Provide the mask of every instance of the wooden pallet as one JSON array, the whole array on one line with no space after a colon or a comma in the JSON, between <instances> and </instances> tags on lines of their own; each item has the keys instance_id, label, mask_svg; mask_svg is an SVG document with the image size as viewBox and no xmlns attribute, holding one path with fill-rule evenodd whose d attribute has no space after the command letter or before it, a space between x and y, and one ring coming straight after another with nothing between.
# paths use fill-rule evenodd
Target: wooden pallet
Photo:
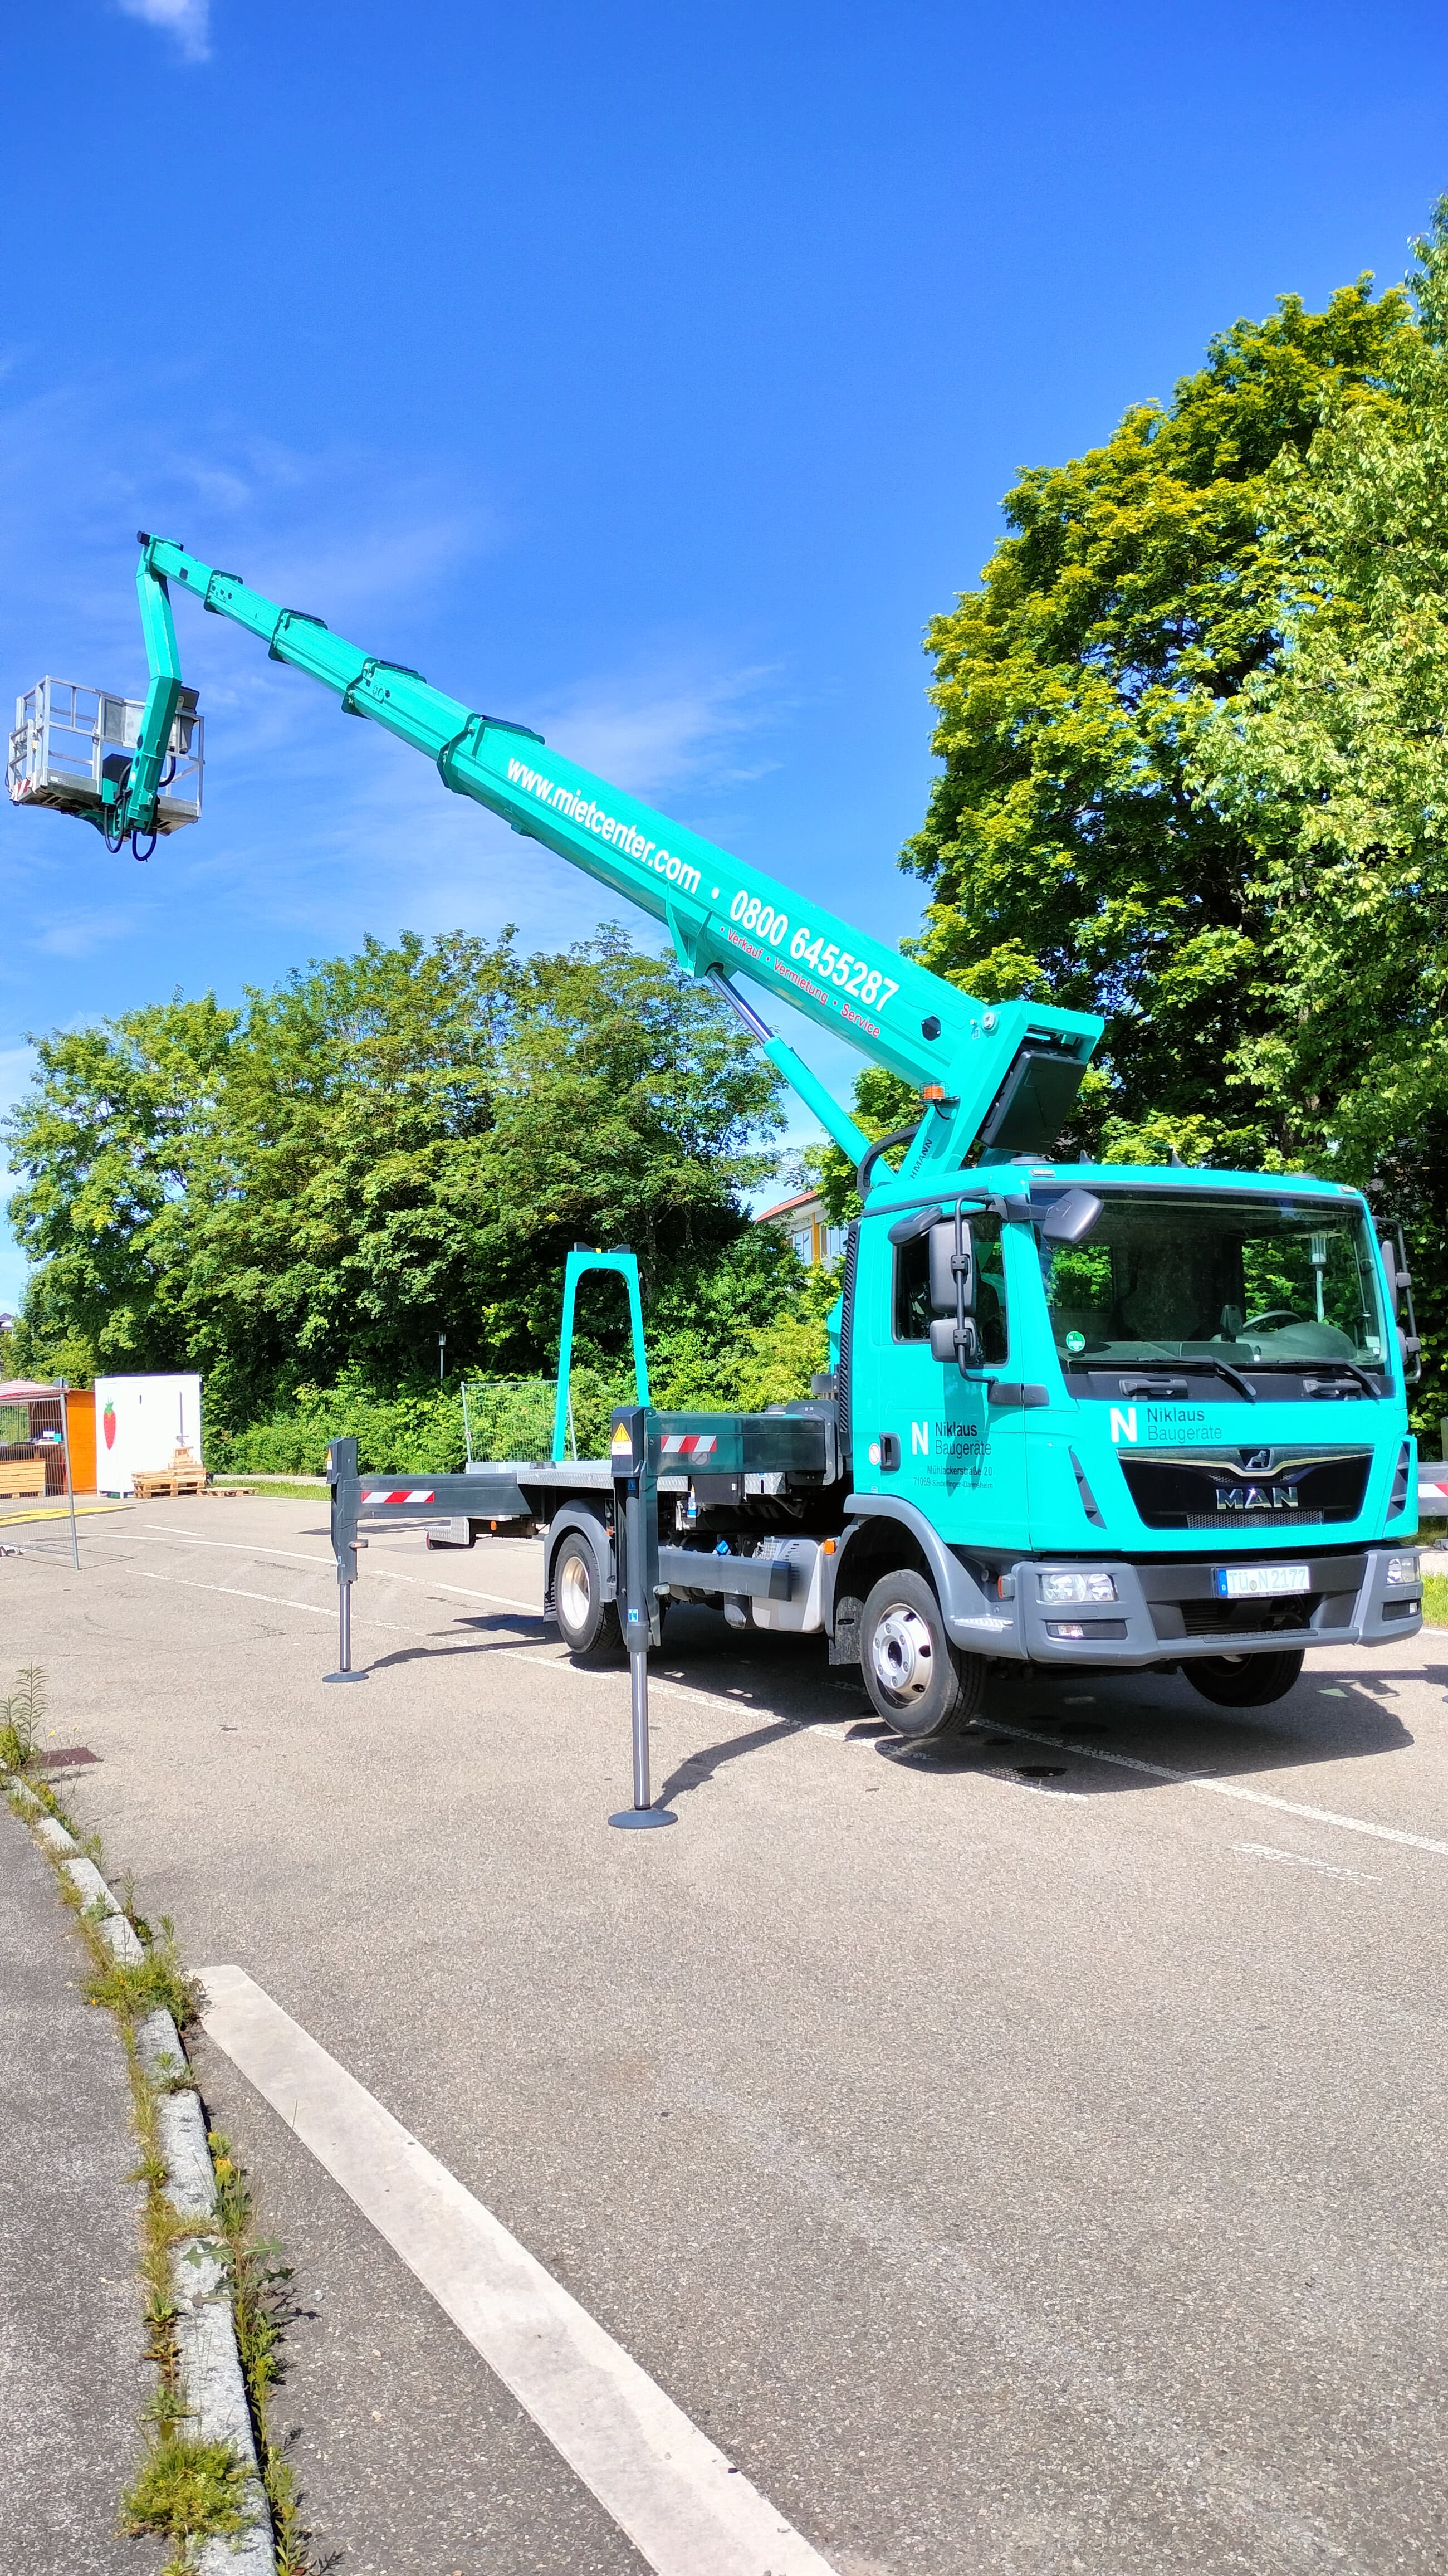
<instances>
[{"instance_id":1,"label":"wooden pallet","mask_svg":"<svg viewBox=\"0 0 1448 2576\"><path fill-rule=\"evenodd\" d=\"M139 1500L174 1498L203 1492L206 1484L206 1470L185 1448L178 1448L166 1469L134 1471L132 1480L135 1498Z\"/></svg>"}]
</instances>

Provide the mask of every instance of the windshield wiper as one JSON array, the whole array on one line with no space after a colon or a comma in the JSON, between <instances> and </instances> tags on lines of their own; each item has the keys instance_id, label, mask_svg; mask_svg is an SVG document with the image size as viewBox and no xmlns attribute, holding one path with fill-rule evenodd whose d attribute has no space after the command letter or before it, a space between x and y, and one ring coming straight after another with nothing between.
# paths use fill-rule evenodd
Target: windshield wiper
<instances>
[{"instance_id":1,"label":"windshield wiper","mask_svg":"<svg viewBox=\"0 0 1448 2576\"><path fill-rule=\"evenodd\" d=\"M1265 1360L1253 1364L1260 1370L1278 1373L1303 1373L1305 1386L1311 1387L1318 1383L1326 1371L1354 1378L1372 1400L1381 1400L1383 1391L1360 1365L1338 1358L1313 1361Z\"/></svg>"},{"instance_id":2,"label":"windshield wiper","mask_svg":"<svg viewBox=\"0 0 1448 2576\"><path fill-rule=\"evenodd\" d=\"M1247 1400L1255 1402L1257 1398L1256 1391L1242 1374L1224 1361L1205 1355L1194 1354L1176 1359L1171 1366L1177 1371L1209 1370L1225 1378L1236 1387Z\"/></svg>"}]
</instances>

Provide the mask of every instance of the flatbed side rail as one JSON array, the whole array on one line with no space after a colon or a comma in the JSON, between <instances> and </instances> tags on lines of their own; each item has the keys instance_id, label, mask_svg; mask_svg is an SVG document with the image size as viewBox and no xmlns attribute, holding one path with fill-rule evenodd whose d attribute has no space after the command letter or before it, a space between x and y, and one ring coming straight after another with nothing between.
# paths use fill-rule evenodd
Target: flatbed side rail
<instances>
[{"instance_id":1,"label":"flatbed side rail","mask_svg":"<svg viewBox=\"0 0 1448 2576\"><path fill-rule=\"evenodd\" d=\"M573 1478L553 1462L506 1462L461 1474L415 1475L359 1470L355 1437L330 1443L327 1470L331 1493L331 1537L339 1589L339 1664L331 1679L362 1678L351 1673L350 1595L367 1526L419 1526L438 1519L527 1524L545 1515L550 1496L565 1497ZM831 1408L821 1405L806 1413L771 1415L648 1414L648 1441L661 1469L658 1485L684 1487L697 1463L699 1473L830 1472L838 1451ZM658 1576L663 1587L784 1602L792 1595L793 1573L788 1561L713 1553L705 1548L661 1547Z\"/></svg>"}]
</instances>

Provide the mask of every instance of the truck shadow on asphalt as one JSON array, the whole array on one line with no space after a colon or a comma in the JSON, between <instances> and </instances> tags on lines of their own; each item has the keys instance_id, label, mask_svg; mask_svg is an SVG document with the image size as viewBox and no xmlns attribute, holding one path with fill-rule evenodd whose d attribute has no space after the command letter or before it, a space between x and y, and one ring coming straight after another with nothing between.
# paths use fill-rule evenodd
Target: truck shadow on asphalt
<instances>
[{"instance_id":1,"label":"truck shadow on asphalt","mask_svg":"<svg viewBox=\"0 0 1448 2576\"><path fill-rule=\"evenodd\" d=\"M686 1636L671 1623L668 1676L702 1696L729 1691L737 1707L745 1671L751 1680L750 1707L762 1719L772 1709L787 1723L736 1738L740 1754L764 1746L790 1727L838 1726L839 1739L941 1785L972 1772L999 1771L1055 1792L1109 1797L1159 1790L1183 1773L1249 1782L1255 1775L1282 1775L1409 1750L1415 1739L1392 1703L1400 1684L1448 1688L1448 1669L1438 1665L1305 1675L1283 1701L1260 1710L1217 1709L1174 1674L999 1675L988 1682L983 1710L967 1729L921 1746L900 1738L870 1711L861 1684L846 1668L822 1669L823 1655L811 1639L750 1637L748 1665L710 1638Z\"/></svg>"},{"instance_id":2,"label":"truck shadow on asphalt","mask_svg":"<svg viewBox=\"0 0 1448 2576\"><path fill-rule=\"evenodd\" d=\"M1046 1788L1084 1795L1142 1794L1174 1783L1126 1764L1160 1765L1162 1772L1247 1780L1408 1750L1415 1739L1391 1702L1402 1683L1448 1688L1448 1670L1440 1665L1306 1673L1284 1700L1261 1710L1218 1710L1178 1675L1085 1673L997 1675L988 1680L983 1709L968 1729L923 1746L903 1740L874 1716L854 1668L827 1666L818 1640L751 1633L746 1656L705 1612L671 1616L663 1679L672 1679L701 1696L728 1695L738 1709L747 1677L749 1713L782 1721L734 1739L740 1754L763 1747L791 1728L827 1725L845 1742L940 1783L980 1770L1002 1770Z\"/></svg>"},{"instance_id":3,"label":"truck shadow on asphalt","mask_svg":"<svg viewBox=\"0 0 1448 2576\"><path fill-rule=\"evenodd\" d=\"M1380 1694L1393 1679L1425 1679L1419 1675L1330 1676L1321 1683L1300 1682L1284 1700L1264 1710L1216 1710L1176 1677L1082 1676L1092 1687L1049 1695L1023 1678L988 1695L987 1709L966 1729L931 1746L911 1746L878 1727L876 1750L894 1765L945 1778L975 1771L999 1771L1029 1784L1077 1796L1110 1797L1174 1787L1182 1776L1247 1782L1266 1775L1289 1790L1291 1773L1408 1750L1414 1736Z\"/></svg>"},{"instance_id":4,"label":"truck shadow on asphalt","mask_svg":"<svg viewBox=\"0 0 1448 2576\"><path fill-rule=\"evenodd\" d=\"M1407 1750L1415 1740L1390 1703L1402 1683L1448 1690L1448 1667L1438 1664L1305 1674L1283 1700L1261 1711L1216 1709L1178 1675L1074 1672L996 1675L987 1682L984 1709L966 1730L920 1746L901 1738L874 1716L854 1668L828 1666L819 1639L750 1631L746 1645L706 1611L691 1607L672 1613L663 1654L650 1657L651 1678L664 1695L671 1684L748 1724L680 1760L658 1794L667 1801L705 1785L727 1764L752 1757L802 1730L819 1726L917 1776L944 1783L975 1772L1000 1773L1057 1793L1110 1797L1171 1787L1179 1774L1248 1780ZM425 1660L557 1648L556 1632L542 1614L519 1611L459 1614L453 1633L386 1652L370 1662L375 1673ZM559 1664L592 1674L624 1674L617 1658L558 1656ZM1161 1766L1161 1778L1135 1764Z\"/></svg>"}]
</instances>

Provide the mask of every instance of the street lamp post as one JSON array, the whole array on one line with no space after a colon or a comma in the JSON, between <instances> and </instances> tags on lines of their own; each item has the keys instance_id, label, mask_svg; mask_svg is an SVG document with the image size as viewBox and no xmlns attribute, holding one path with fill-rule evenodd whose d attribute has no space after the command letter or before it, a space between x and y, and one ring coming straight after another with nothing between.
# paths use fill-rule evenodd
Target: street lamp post
<instances>
[{"instance_id":1,"label":"street lamp post","mask_svg":"<svg viewBox=\"0 0 1448 2576\"><path fill-rule=\"evenodd\" d=\"M439 1365L439 1379L440 1385L444 1380L444 1358L447 1335L440 1331L438 1335Z\"/></svg>"}]
</instances>

